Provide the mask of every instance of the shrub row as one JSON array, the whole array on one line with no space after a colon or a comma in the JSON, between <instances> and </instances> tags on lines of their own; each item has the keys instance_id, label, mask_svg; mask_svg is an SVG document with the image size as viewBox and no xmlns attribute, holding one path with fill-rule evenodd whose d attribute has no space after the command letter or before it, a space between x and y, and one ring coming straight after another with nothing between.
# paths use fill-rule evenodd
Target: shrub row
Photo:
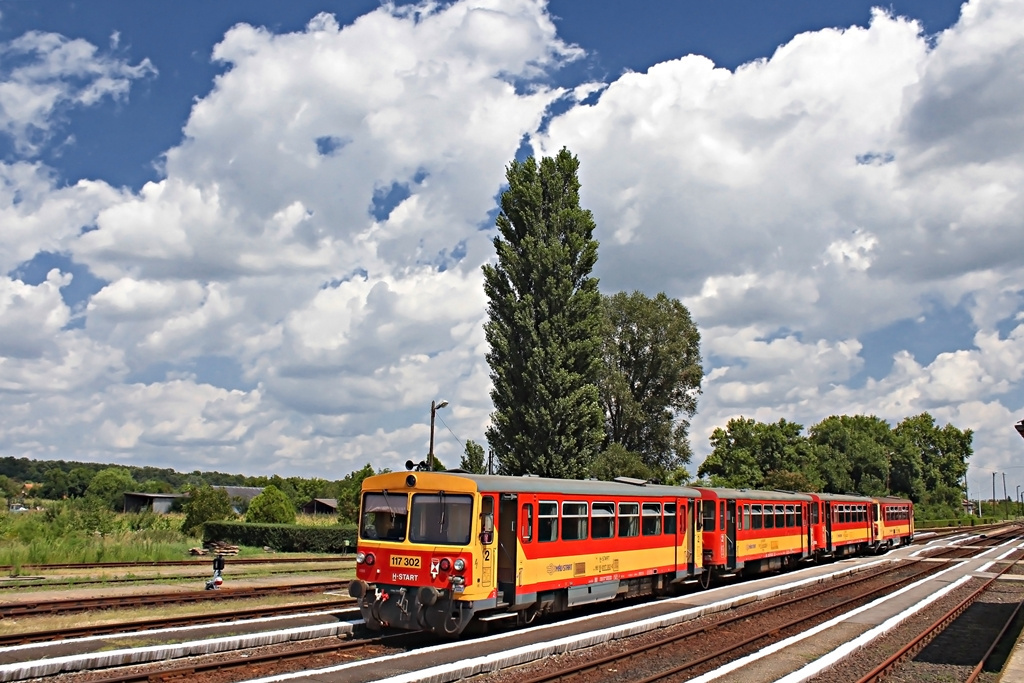
<instances>
[{"instance_id":1,"label":"shrub row","mask_svg":"<svg viewBox=\"0 0 1024 683\"><path fill-rule=\"evenodd\" d=\"M311 526L284 524L264 524L222 521L210 521L203 524L203 542L222 541L230 544L254 547L268 547L279 552L301 552L340 553L353 550L356 544L357 527L353 525Z\"/></svg>"}]
</instances>

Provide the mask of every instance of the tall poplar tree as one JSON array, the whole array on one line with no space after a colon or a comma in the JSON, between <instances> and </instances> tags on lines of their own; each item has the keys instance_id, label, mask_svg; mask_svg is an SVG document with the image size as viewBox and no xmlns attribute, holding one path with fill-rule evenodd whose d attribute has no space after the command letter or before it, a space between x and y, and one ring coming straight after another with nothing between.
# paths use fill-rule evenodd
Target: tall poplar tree
<instances>
[{"instance_id":1,"label":"tall poplar tree","mask_svg":"<svg viewBox=\"0 0 1024 683\"><path fill-rule=\"evenodd\" d=\"M494 241L498 261L483 266L489 318L485 325L493 387L491 394L495 409L486 435L501 474L535 474L552 477L583 478L603 441L603 414L596 385L601 367L601 300L597 279L590 276L597 259L598 242L592 237L595 226L590 212L579 207L578 159L564 148L555 156L510 163L506 173L509 188L501 195L501 211L496 222L499 234Z\"/></svg>"}]
</instances>

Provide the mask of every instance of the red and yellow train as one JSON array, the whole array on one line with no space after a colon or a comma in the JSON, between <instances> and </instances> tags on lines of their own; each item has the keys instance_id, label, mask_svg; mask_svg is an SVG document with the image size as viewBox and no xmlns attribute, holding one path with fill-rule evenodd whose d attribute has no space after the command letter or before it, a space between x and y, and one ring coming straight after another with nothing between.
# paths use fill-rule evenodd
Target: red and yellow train
<instances>
[{"instance_id":1,"label":"red and yellow train","mask_svg":"<svg viewBox=\"0 0 1024 683\"><path fill-rule=\"evenodd\" d=\"M699 582L706 587L715 576L754 574L786 568L805 560L881 551L893 545L910 543L914 534L912 504L909 500L841 495L662 486L625 478L612 482L476 475L453 471L390 473L370 477L363 481L356 578L349 588L369 628L391 627L457 635L472 623L508 619L527 624L542 614L613 599L667 593L684 583Z\"/></svg>"}]
</instances>

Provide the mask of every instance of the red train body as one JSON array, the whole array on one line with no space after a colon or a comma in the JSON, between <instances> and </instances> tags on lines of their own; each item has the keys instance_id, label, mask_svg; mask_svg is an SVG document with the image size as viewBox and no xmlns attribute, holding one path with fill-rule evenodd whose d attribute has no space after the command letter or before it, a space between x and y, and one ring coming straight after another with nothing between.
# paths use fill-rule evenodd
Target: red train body
<instances>
[{"instance_id":1,"label":"red train body","mask_svg":"<svg viewBox=\"0 0 1024 683\"><path fill-rule=\"evenodd\" d=\"M369 628L421 629L456 636L473 623L508 619L527 624L539 615L596 602L669 592L688 582L707 586L714 576L763 573L793 566L802 561L873 551L911 542L913 535L913 509L910 501L888 498L664 486L631 480L611 482L472 475L456 471L378 474L363 481L356 579L350 589Z\"/></svg>"}]
</instances>

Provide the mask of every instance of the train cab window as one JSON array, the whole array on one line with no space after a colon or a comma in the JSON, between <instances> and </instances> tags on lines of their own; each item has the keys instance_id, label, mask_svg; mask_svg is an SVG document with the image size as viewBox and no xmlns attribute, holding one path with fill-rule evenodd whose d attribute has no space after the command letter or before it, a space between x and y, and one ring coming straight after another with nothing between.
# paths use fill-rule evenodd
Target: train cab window
<instances>
[{"instance_id":1,"label":"train cab window","mask_svg":"<svg viewBox=\"0 0 1024 683\"><path fill-rule=\"evenodd\" d=\"M666 535L674 535L677 530L677 521L676 517L677 511L677 505L674 503L666 503L664 506L664 525L663 530Z\"/></svg>"},{"instance_id":2,"label":"train cab window","mask_svg":"<svg viewBox=\"0 0 1024 683\"><path fill-rule=\"evenodd\" d=\"M531 542L533 535L534 511L532 502L523 505L522 511L521 530L521 539L525 542Z\"/></svg>"},{"instance_id":3,"label":"train cab window","mask_svg":"<svg viewBox=\"0 0 1024 683\"><path fill-rule=\"evenodd\" d=\"M406 535L408 495L387 492L377 493L364 493L362 522L360 526L360 539L375 540L404 541Z\"/></svg>"},{"instance_id":4,"label":"train cab window","mask_svg":"<svg viewBox=\"0 0 1024 683\"><path fill-rule=\"evenodd\" d=\"M714 501L703 501L701 505L702 515L702 523L703 531L707 532L711 532L715 531L715 505Z\"/></svg>"},{"instance_id":5,"label":"train cab window","mask_svg":"<svg viewBox=\"0 0 1024 683\"><path fill-rule=\"evenodd\" d=\"M412 542L443 545L465 545L469 543L472 527L473 498L469 495L459 494L447 494L443 492L428 494L413 494L412 499L409 537Z\"/></svg>"},{"instance_id":6,"label":"train cab window","mask_svg":"<svg viewBox=\"0 0 1024 683\"><path fill-rule=\"evenodd\" d=\"M618 537L634 537L639 535L639 503L618 503Z\"/></svg>"},{"instance_id":7,"label":"train cab window","mask_svg":"<svg viewBox=\"0 0 1024 683\"><path fill-rule=\"evenodd\" d=\"M661 535L662 512L660 503L648 503L646 502L642 504L642 522L641 527L642 535L648 536Z\"/></svg>"},{"instance_id":8,"label":"train cab window","mask_svg":"<svg viewBox=\"0 0 1024 683\"><path fill-rule=\"evenodd\" d=\"M775 524L776 528L785 528L786 524L785 511L785 506L781 505L775 505Z\"/></svg>"},{"instance_id":9,"label":"train cab window","mask_svg":"<svg viewBox=\"0 0 1024 683\"><path fill-rule=\"evenodd\" d=\"M795 506L791 505L786 505L785 508L786 520L786 524L787 528L792 528L797 526L796 519Z\"/></svg>"},{"instance_id":10,"label":"train cab window","mask_svg":"<svg viewBox=\"0 0 1024 683\"><path fill-rule=\"evenodd\" d=\"M481 544L490 545L494 539L494 496L481 496L480 531Z\"/></svg>"},{"instance_id":11,"label":"train cab window","mask_svg":"<svg viewBox=\"0 0 1024 683\"><path fill-rule=\"evenodd\" d=\"M591 538L596 539L613 538L615 529L615 520L614 503L608 502L594 502L591 507Z\"/></svg>"},{"instance_id":12,"label":"train cab window","mask_svg":"<svg viewBox=\"0 0 1024 683\"><path fill-rule=\"evenodd\" d=\"M537 537L539 542L553 542L558 540L558 506L557 502L549 501L539 501L538 518L538 535Z\"/></svg>"},{"instance_id":13,"label":"train cab window","mask_svg":"<svg viewBox=\"0 0 1024 683\"><path fill-rule=\"evenodd\" d=\"M743 510L742 515L743 515L741 528L744 530L750 530L751 526L750 515L750 505L748 504L743 505Z\"/></svg>"},{"instance_id":14,"label":"train cab window","mask_svg":"<svg viewBox=\"0 0 1024 683\"><path fill-rule=\"evenodd\" d=\"M562 540L583 540L587 539L588 505L586 502L567 502L562 502Z\"/></svg>"},{"instance_id":15,"label":"train cab window","mask_svg":"<svg viewBox=\"0 0 1024 683\"><path fill-rule=\"evenodd\" d=\"M759 504L753 504L750 506L751 514L751 529L755 530L759 530L763 528L762 506Z\"/></svg>"}]
</instances>

